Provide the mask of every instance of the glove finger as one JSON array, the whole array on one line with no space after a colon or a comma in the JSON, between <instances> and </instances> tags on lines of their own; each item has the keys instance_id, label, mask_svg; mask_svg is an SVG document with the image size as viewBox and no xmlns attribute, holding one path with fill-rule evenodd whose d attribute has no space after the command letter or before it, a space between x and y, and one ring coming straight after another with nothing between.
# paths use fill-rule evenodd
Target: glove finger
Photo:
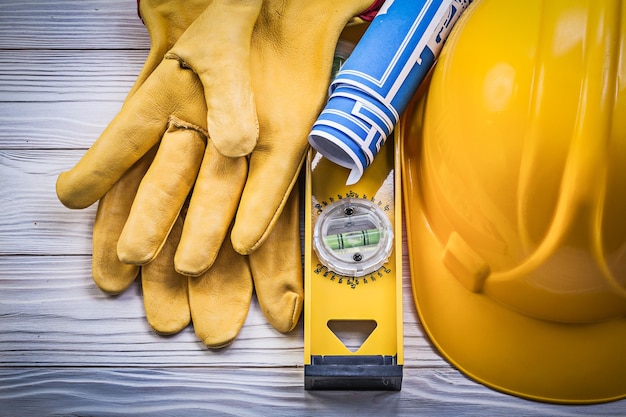
<instances>
[{"instance_id":1,"label":"glove finger","mask_svg":"<svg viewBox=\"0 0 626 417\"><path fill-rule=\"evenodd\" d=\"M195 74L188 69L181 68L176 61L164 60L155 70L137 92L131 97L93 145L73 168L59 175L57 182L57 194L61 202L69 208L85 208L101 198L128 169L161 139L171 116L198 126L204 127L206 123L206 105L203 99L202 86Z\"/></svg>"},{"instance_id":2,"label":"glove finger","mask_svg":"<svg viewBox=\"0 0 626 417\"><path fill-rule=\"evenodd\" d=\"M164 135L152 164L141 182L125 225L120 236L117 248L117 254L121 261L132 264L145 264L153 260L165 242L196 179L204 151L206 138L205 133L180 121L172 120L168 129Z\"/></svg>"},{"instance_id":3,"label":"glove finger","mask_svg":"<svg viewBox=\"0 0 626 417\"><path fill-rule=\"evenodd\" d=\"M250 157L248 178L241 198L231 236L233 246L237 252L245 255L250 254L262 246L271 232L287 201L288 196L296 181L304 159L304 154L307 149L306 143L298 153L303 155L290 156L286 153L272 152L262 155L255 153Z\"/></svg>"},{"instance_id":4,"label":"glove finger","mask_svg":"<svg viewBox=\"0 0 626 417\"><path fill-rule=\"evenodd\" d=\"M288 196L296 182L308 148L307 136L316 116L317 108L322 106L321 98L318 106L311 109L304 109L300 112L294 110L299 106L273 99L264 104L264 116L260 115L262 123L260 140L256 150L250 157L248 177L241 198L231 236L235 250L242 254L249 254L261 247L271 232L286 203ZM266 110L279 112L282 116L277 119L272 115L267 116Z\"/></svg>"},{"instance_id":5,"label":"glove finger","mask_svg":"<svg viewBox=\"0 0 626 417\"><path fill-rule=\"evenodd\" d=\"M187 288L187 277L179 274L174 270L173 257L182 229L183 219L181 215L177 220L161 252L152 262L142 267L141 271L145 313L149 324L158 334L174 334L179 332L189 324L191 319Z\"/></svg>"},{"instance_id":6,"label":"glove finger","mask_svg":"<svg viewBox=\"0 0 626 417\"><path fill-rule=\"evenodd\" d=\"M251 0L234 2L229 0L214 0L190 26L180 38L167 57L179 60L182 64L191 67L198 75L204 87L205 99L209 110L207 114L207 129L219 152L226 156L235 157L247 155L253 151L258 139L258 125L250 69L250 51L253 28L261 10L262 0ZM198 53L198 42L202 42L202 54Z\"/></svg>"},{"instance_id":7,"label":"glove finger","mask_svg":"<svg viewBox=\"0 0 626 417\"><path fill-rule=\"evenodd\" d=\"M209 140L193 192L186 217L182 235L175 257L175 264L177 271L186 275L197 276L207 271L212 265L220 249L234 217L247 176L247 158L228 158L221 155Z\"/></svg>"},{"instance_id":8,"label":"glove finger","mask_svg":"<svg viewBox=\"0 0 626 417\"><path fill-rule=\"evenodd\" d=\"M142 179L154 158L157 149L153 148L132 167L99 201L93 232L92 261L92 274L97 287L110 294L120 294L128 288L139 274L140 267L121 262L117 255L117 243L123 227L128 217L133 200ZM183 8L179 2L170 2L166 5L149 0L140 1L138 11L148 31L150 38L150 50L142 68L126 99L130 98L141 86L163 59L166 53L211 0L186 1Z\"/></svg>"},{"instance_id":9,"label":"glove finger","mask_svg":"<svg viewBox=\"0 0 626 417\"><path fill-rule=\"evenodd\" d=\"M231 344L237 336L247 317L253 291L253 283L247 258L236 253L233 249L228 239L226 239L212 267L204 275L189 278L189 302L194 329L198 338L209 348L220 348Z\"/></svg>"},{"instance_id":10,"label":"glove finger","mask_svg":"<svg viewBox=\"0 0 626 417\"><path fill-rule=\"evenodd\" d=\"M117 255L117 246L120 235L128 217L133 200L142 179L149 167L156 152L156 148L153 148L128 171L99 202L93 230L92 257L92 273L94 281L101 290L111 294L118 294L126 290L139 274L139 267L121 262Z\"/></svg>"},{"instance_id":11,"label":"glove finger","mask_svg":"<svg viewBox=\"0 0 626 417\"><path fill-rule=\"evenodd\" d=\"M250 159L249 178L242 196L231 238L238 253L248 254L260 247L269 234L284 205L302 164L308 145L308 135L326 100L335 49L341 33L351 18L367 10L372 4L373 0L349 0L338 2L334 0L313 2L295 1L291 2L269 1L264 3L261 15L266 17L264 28L271 29L273 42L264 37L265 32L257 29L251 53L251 64L253 84L257 105L260 132L258 144ZM307 22L307 26L289 24L285 22ZM331 14L321 13L330 7L334 10Z\"/></svg>"},{"instance_id":12,"label":"glove finger","mask_svg":"<svg viewBox=\"0 0 626 417\"><path fill-rule=\"evenodd\" d=\"M268 322L277 330L281 332L289 332L296 326L302 311L303 301L303 284L299 219L299 189L297 185L292 191L284 210L266 241L255 251L249 255L249 260L259 304Z\"/></svg>"},{"instance_id":13,"label":"glove finger","mask_svg":"<svg viewBox=\"0 0 626 417\"><path fill-rule=\"evenodd\" d=\"M201 13L212 0L174 1L152 0L143 0L138 3L138 12L150 36L150 50L142 69L129 93L128 97L132 96L141 86L163 59L165 55L172 47L182 34Z\"/></svg>"},{"instance_id":14,"label":"glove finger","mask_svg":"<svg viewBox=\"0 0 626 417\"><path fill-rule=\"evenodd\" d=\"M250 159L248 179L241 200L231 238L238 253L248 254L260 247L271 231L285 204L290 191L296 181L308 147L308 134L325 102L333 60L335 44L328 39L330 35L323 33L323 42L306 56L299 56L306 49L295 40L289 42L293 49L279 49L266 42L254 46L252 58L253 86L256 94L260 131L259 144Z\"/></svg>"}]
</instances>

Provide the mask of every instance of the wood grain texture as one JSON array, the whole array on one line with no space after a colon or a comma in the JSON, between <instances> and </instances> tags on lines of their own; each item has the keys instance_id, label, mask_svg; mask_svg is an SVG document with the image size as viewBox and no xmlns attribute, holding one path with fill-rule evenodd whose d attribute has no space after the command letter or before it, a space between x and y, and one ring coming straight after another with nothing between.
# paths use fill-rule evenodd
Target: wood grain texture
<instances>
[{"instance_id":1,"label":"wood grain texture","mask_svg":"<svg viewBox=\"0 0 626 417\"><path fill-rule=\"evenodd\" d=\"M290 335L279 334L267 324L255 299L239 337L227 350L208 350L196 339L191 326L173 337L160 337L152 331L144 318L142 288L138 281L119 297L106 296L94 285L91 276L91 232L96 207L75 211L64 208L56 198L54 187L57 175L74 164L118 111L143 62L149 46L147 34L136 14L135 0L3 0L0 5L0 416L193 416L197 415L278 416L345 416L440 415L463 416L617 416L626 414L626 401L586 407L569 407L536 403L501 394L468 379L443 360L431 346L420 325L412 299L408 271L404 274L405 369L403 388L401 392L306 392L303 388L303 322Z\"/></svg>"},{"instance_id":2,"label":"wood grain texture","mask_svg":"<svg viewBox=\"0 0 626 417\"><path fill-rule=\"evenodd\" d=\"M69 50L74 49L134 49L147 48L149 45L145 29L137 17L136 2L125 0L40 0L31 1L5 0L0 3L0 48L22 51L29 49Z\"/></svg>"},{"instance_id":3,"label":"wood grain texture","mask_svg":"<svg viewBox=\"0 0 626 417\"><path fill-rule=\"evenodd\" d=\"M283 335L268 326L254 298L245 326L233 345L221 351L207 351L196 338L191 326L176 336L162 337L152 332L144 317L141 287L138 282L123 294L115 297L105 295L91 282L91 256L0 256L0 280L2 287L0 314L3 330L0 334L0 365L14 366L36 363L41 366L160 366L201 367L205 366L226 367L239 366L262 367L301 366L303 362L303 335L302 322L291 334ZM415 364L407 357L407 366L448 367L432 350L419 328L407 287L404 300L408 305L404 319L407 330L405 337L405 348L421 358Z\"/></svg>"},{"instance_id":4,"label":"wood grain texture","mask_svg":"<svg viewBox=\"0 0 626 417\"><path fill-rule=\"evenodd\" d=\"M369 416L373 417L388 416L526 416L530 415L557 416L587 415L583 407L568 407L526 402L515 397L501 402L498 394L468 380L459 378L454 370L425 370L409 369L405 371L405 379L412 381L399 392L303 391L302 386L303 368L250 369L243 373L237 369L120 369L80 368L38 369L10 368L0 370L0 378L11 383L0 387L0 401L8 404L3 410L13 415L41 415L41 410L48 410L48 415L113 416L220 416L225 415L248 416ZM586 410L606 417L623 415L620 409Z\"/></svg>"}]
</instances>

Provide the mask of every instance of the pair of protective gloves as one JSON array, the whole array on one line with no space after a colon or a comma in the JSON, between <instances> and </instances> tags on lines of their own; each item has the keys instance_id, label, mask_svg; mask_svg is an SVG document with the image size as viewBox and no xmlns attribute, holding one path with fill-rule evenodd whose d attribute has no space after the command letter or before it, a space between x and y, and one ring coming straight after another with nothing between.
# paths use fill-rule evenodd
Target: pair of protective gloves
<instances>
[{"instance_id":1,"label":"pair of protective gloves","mask_svg":"<svg viewBox=\"0 0 626 417\"><path fill-rule=\"evenodd\" d=\"M152 328L160 334L176 334L192 321L196 335L208 348L225 347L235 339L246 318L254 289L260 306L269 323L280 332L292 331L302 312L303 294L297 179L306 153L308 134L326 99L335 47L343 29L356 19L371 19L382 1L364 0L140 0L139 11L151 38L151 49L141 73L118 114L73 169L58 176L57 194L64 206L82 209L100 200L93 230L93 277L99 288L108 293L119 294L141 275L146 317Z\"/></svg>"}]
</instances>

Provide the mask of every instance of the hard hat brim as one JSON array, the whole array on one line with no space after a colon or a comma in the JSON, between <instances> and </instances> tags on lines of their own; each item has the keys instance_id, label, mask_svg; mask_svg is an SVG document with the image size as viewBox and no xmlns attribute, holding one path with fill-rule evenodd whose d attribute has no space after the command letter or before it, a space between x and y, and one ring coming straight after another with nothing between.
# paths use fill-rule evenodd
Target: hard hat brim
<instances>
[{"instance_id":1,"label":"hard hat brim","mask_svg":"<svg viewBox=\"0 0 626 417\"><path fill-rule=\"evenodd\" d=\"M413 295L421 322L432 343L443 357L469 377L493 389L524 398L546 402L572 404L586 404L604 402L626 398L626 318L591 324L564 324L539 320L517 312L479 293L472 293L458 281L443 264L442 257L445 242L439 242L429 225L422 199L419 180L421 139L408 132L402 132L402 171L406 227Z\"/></svg>"}]
</instances>

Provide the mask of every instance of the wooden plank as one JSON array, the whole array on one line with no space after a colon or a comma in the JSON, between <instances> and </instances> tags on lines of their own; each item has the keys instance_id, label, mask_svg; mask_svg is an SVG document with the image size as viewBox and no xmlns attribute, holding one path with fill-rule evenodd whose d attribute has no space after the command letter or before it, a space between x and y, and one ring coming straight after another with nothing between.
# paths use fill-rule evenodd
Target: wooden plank
<instances>
[{"instance_id":1,"label":"wooden plank","mask_svg":"<svg viewBox=\"0 0 626 417\"><path fill-rule=\"evenodd\" d=\"M23 368L2 368L0 372L0 405L4 415L25 417L47 415L87 415L110 416L116 415L177 416L235 415L240 416L372 416L501 416L624 416L623 405L619 403L565 407L531 402L501 394L469 381L454 370L406 369L402 389L398 392L340 391L304 391L302 368L264 369L186 369L63 368L55 369Z\"/></svg>"},{"instance_id":2,"label":"wooden plank","mask_svg":"<svg viewBox=\"0 0 626 417\"><path fill-rule=\"evenodd\" d=\"M196 339L191 326L173 337L162 337L151 331L145 319L142 302L141 286L137 283L120 296L112 297L101 292L91 280L91 256L0 256L0 316L2 327L0 334L0 366L79 366L236 366L268 367L299 366L303 363L303 335L302 322L291 334L283 335L269 327L254 297L244 328L233 345L221 351L209 351ZM425 338L412 305L409 282L405 279L405 344L407 366L426 367L447 367L446 363L434 352Z\"/></svg>"},{"instance_id":3,"label":"wooden plank","mask_svg":"<svg viewBox=\"0 0 626 417\"><path fill-rule=\"evenodd\" d=\"M57 199L55 189L56 178L60 172L69 168L79 159L83 151L6 151L0 151L0 211L2 215L0 222L0 254L80 254L85 255L91 253L91 231L95 214L95 206L82 210L68 210Z\"/></svg>"},{"instance_id":4,"label":"wooden plank","mask_svg":"<svg viewBox=\"0 0 626 417\"><path fill-rule=\"evenodd\" d=\"M3 127L0 131L0 149L79 149L84 152L97 138L119 110L126 93L120 91L112 101L66 101L56 102L52 101L32 102L0 102L0 123Z\"/></svg>"},{"instance_id":5,"label":"wooden plank","mask_svg":"<svg viewBox=\"0 0 626 417\"><path fill-rule=\"evenodd\" d=\"M4 366L174 366L231 366L235 364L253 366L295 366L302 363L302 326L291 334L278 338L276 332L267 325L256 303L251 308L247 322L238 339L230 348L215 352L207 350L196 338L191 326L176 336L164 337L155 334L146 322L142 302L141 286L137 283L120 296L112 297L101 292L92 281L90 268L91 258L75 256L35 257L16 257L2 256L0 260L0 280L3 290L0 296L0 314L3 330L0 334L0 363Z\"/></svg>"},{"instance_id":6,"label":"wooden plank","mask_svg":"<svg viewBox=\"0 0 626 417\"><path fill-rule=\"evenodd\" d=\"M123 49L146 48L148 44L146 30L137 14L136 4L135 0L40 0L36 1L4 0L0 3L0 49Z\"/></svg>"},{"instance_id":7,"label":"wooden plank","mask_svg":"<svg viewBox=\"0 0 626 417\"><path fill-rule=\"evenodd\" d=\"M125 98L143 65L148 52L129 50L120 51L104 50L90 51L64 50L26 50L18 52L0 50L0 102L16 103L49 102L59 103L68 102L95 102L112 101L118 103ZM85 108L86 113L83 118L88 120L89 109Z\"/></svg>"}]
</instances>

